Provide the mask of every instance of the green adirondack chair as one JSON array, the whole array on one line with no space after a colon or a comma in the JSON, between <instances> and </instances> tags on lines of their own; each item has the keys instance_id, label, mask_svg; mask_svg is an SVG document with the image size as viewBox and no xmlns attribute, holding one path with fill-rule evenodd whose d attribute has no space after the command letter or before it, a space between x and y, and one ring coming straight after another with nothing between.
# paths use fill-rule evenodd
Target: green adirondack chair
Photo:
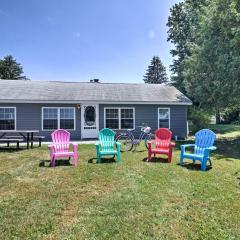
<instances>
[{"instance_id":1,"label":"green adirondack chair","mask_svg":"<svg viewBox=\"0 0 240 240\"><path fill-rule=\"evenodd\" d=\"M97 163L100 163L101 161L101 157L107 155L117 156L117 160L118 162L121 161L121 155L120 151L121 145L119 142L115 142L114 137L115 137L115 133L111 129L105 128L99 132L99 137L98 135L99 141L95 143L97 154Z\"/></svg>"}]
</instances>

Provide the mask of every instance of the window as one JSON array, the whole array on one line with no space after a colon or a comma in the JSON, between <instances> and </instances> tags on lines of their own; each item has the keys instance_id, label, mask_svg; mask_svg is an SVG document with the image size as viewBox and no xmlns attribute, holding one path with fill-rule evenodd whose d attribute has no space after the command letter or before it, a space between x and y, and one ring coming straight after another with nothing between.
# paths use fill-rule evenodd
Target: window
<instances>
[{"instance_id":1,"label":"window","mask_svg":"<svg viewBox=\"0 0 240 240\"><path fill-rule=\"evenodd\" d=\"M105 108L105 126L106 128L117 129L134 129L134 123L135 113L134 108Z\"/></svg>"},{"instance_id":2,"label":"window","mask_svg":"<svg viewBox=\"0 0 240 240\"><path fill-rule=\"evenodd\" d=\"M61 129L74 130L75 128L75 109L73 108L65 108L46 107L42 108L42 117L43 115L42 124L42 129L45 130L52 130Z\"/></svg>"},{"instance_id":3,"label":"window","mask_svg":"<svg viewBox=\"0 0 240 240\"><path fill-rule=\"evenodd\" d=\"M16 108L14 107L1 107L0 110L0 130L15 130L16 128Z\"/></svg>"},{"instance_id":4,"label":"window","mask_svg":"<svg viewBox=\"0 0 240 240\"><path fill-rule=\"evenodd\" d=\"M170 128L170 109L168 108L158 108L158 124L159 128Z\"/></svg>"}]
</instances>

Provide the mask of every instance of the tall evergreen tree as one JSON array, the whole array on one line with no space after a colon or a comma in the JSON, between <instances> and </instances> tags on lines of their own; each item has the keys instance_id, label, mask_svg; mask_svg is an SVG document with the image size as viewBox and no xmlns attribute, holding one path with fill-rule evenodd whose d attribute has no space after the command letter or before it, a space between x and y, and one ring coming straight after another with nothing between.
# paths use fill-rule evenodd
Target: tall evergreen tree
<instances>
[{"instance_id":1,"label":"tall evergreen tree","mask_svg":"<svg viewBox=\"0 0 240 240\"><path fill-rule=\"evenodd\" d=\"M23 69L20 63L17 63L16 59L15 59L10 55L6 56L1 60L0 58L0 79L5 79L16 80L27 79L26 76L23 76Z\"/></svg>"},{"instance_id":2,"label":"tall evergreen tree","mask_svg":"<svg viewBox=\"0 0 240 240\"><path fill-rule=\"evenodd\" d=\"M143 77L144 82L150 84L158 84L165 83L169 80L168 79L166 72L166 68L165 67L158 56L154 56L151 61L150 66L149 64L147 71L146 69L146 73Z\"/></svg>"}]
</instances>

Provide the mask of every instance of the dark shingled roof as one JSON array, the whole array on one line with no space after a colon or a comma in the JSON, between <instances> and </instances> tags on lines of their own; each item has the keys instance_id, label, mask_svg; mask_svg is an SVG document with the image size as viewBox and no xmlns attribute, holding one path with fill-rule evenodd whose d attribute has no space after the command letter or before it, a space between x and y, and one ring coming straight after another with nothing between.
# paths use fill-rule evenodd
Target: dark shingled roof
<instances>
[{"instance_id":1,"label":"dark shingled roof","mask_svg":"<svg viewBox=\"0 0 240 240\"><path fill-rule=\"evenodd\" d=\"M191 101L174 87L172 86L161 84L151 84L105 83L70 82L44 81L22 80L0 80L0 102L8 103L13 102L33 103L34 102L43 103L47 102L52 103L71 103L88 102L111 103L146 103L166 104L187 105L191 105Z\"/></svg>"}]
</instances>

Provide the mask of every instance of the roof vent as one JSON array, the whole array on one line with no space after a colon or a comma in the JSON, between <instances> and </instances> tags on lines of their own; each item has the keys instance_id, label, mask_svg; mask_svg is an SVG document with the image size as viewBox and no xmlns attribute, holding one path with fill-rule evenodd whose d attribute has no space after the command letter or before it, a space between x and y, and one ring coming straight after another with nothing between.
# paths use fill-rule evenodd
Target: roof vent
<instances>
[{"instance_id":1,"label":"roof vent","mask_svg":"<svg viewBox=\"0 0 240 240\"><path fill-rule=\"evenodd\" d=\"M100 80L98 79L91 79L90 82L93 83L100 83Z\"/></svg>"}]
</instances>

